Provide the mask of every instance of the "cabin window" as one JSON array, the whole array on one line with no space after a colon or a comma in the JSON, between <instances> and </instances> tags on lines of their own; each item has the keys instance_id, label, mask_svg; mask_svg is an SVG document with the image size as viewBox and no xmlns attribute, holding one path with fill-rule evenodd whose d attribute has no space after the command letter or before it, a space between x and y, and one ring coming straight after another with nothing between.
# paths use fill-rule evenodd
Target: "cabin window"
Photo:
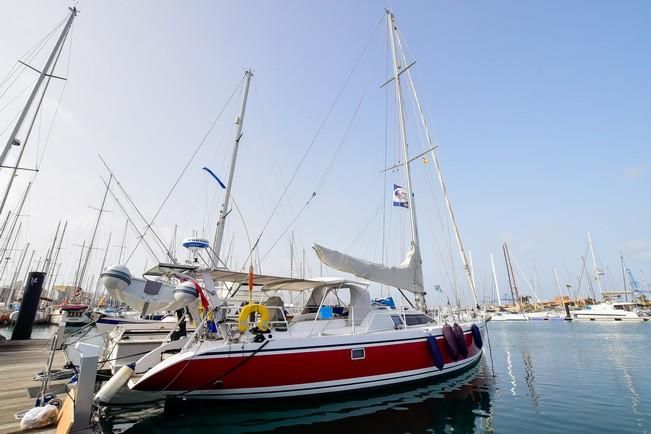
<instances>
[{"instance_id":1,"label":"cabin window","mask_svg":"<svg viewBox=\"0 0 651 434\"><path fill-rule=\"evenodd\" d=\"M351 349L351 359L353 360L357 360L364 359L365 357L365 350L366 349L362 348Z\"/></svg>"},{"instance_id":2,"label":"cabin window","mask_svg":"<svg viewBox=\"0 0 651 434\"><path fill-rule=\"evenodd\" d=\"M427 315L421 314L411 314L405 316L406 324L409 326L421 325L426 324L431 322L431 320Z\"/></svg>"},{"instance_id":3,"label":"cabin window","mask_svg":"<svg viewBox=\"0 0 651 434\"><path fill-rule=\"evenodd\" d=\"M393 322L395 327L399 327L403 325L402 318L398 315L391 315L391 318Z\"/></svg>"},{"instance_id":4,"label":"cabin window","mask_svg":"<svg viewBox=\"0 0 651 434\"><path fill-rule=\"evenodd\" d=\"M613 307L617 310L624 310L624 307L621 305L616 305Z\"/></svg>"}]
</instances>

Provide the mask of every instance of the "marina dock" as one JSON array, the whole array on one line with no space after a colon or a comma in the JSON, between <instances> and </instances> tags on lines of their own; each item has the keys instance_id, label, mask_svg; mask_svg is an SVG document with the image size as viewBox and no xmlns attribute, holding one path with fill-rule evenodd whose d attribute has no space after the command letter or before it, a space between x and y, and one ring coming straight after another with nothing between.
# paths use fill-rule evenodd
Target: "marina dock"
<instances>
[{"instance_id":1,"label":"marina dock","mask_svg":"<svg viewBox=\"0 0 651 434\"><path fill-rule=\"evenodd\" d=\"M45 364L50 345L50 340L42 339L35 340L13 341L8 340L0 343L0 434L20 432L20 420L14 419L17 412L31 409L40 390L41 382L33 380L34 375L46 368ZM49 381L48 391L55 394L63 402L67 396L64 384L70 380ZM52 366L53 369L60 368L65 364L65 358L62 351L56 351ZM38 430L30 430L31 433L56 433L56 425Z\"/></svg>"}]
</instances>

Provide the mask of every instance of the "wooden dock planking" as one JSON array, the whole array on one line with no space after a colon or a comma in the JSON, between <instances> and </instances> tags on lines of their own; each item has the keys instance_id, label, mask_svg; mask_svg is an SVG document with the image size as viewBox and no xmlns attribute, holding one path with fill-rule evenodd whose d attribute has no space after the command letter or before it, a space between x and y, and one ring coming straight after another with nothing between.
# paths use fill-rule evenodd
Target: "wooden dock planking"
<instances>
[{"instance_id":1,"label":"wooden dock planking","mask_svg":"<svg viewBox=\"0 0 651 434\"><path fill-rule=\"evenodd\" d=\"M27 388L39 387L41 383L32 379L34 375L45 369L50 345L50 340L42 339L38 340L14 341L0 342L0 434L6 434L20 431L20 421L13 417L18 411L30 409L34 406L35 398L31 398ZM62 352L58 351L55 355L52 368L62 368L65 363L65 358ZM55 433L56 425L45 429L29 431L35 433ZM56 385L65 383L69 380L60 380L58 381L50 381L50 391L55 387L59 389L62 387ZM67 394L63 393L57 396L63 401Z\"/></svg>"}]
</instances>

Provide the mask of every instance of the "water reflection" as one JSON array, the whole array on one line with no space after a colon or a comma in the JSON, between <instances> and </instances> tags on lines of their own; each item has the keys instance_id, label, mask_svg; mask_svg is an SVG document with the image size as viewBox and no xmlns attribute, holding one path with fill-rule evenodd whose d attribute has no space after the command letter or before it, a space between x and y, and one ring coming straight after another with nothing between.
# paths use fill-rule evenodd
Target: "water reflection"
<instances>
[{"instance_id":1,"label":"water reflection","mask_svg":"<svg viewBox=\"0 0 651 434\"><path fill-rule=\"evenodd\" d=\"M636 417L637 426L642 427L641 420L640 403L641 397L634 383L634 379L630 372L630 364L631 366L630 355L627 346L622 344L621 334L612 334L603 340L608 344L605 346L607 355L616 378L620 376L624 381L624 385L628 393L632 412ZM628 345L635 339L637 341L641 340L639 335L628 335Z\"/></svg>"},{"instance_id":2,"label":"water reflection","mask_svg":"<svg viewBox=\"0 0 651 434\"><path fill-rule=\"evenodd\" d=\"M522 354L525 372L525 380L533 406L537 414L539 411L539 405L540 395L537 393L535 385L535 373L533 360L526 346L523 350Z\"/></svg>"},{"instance_id":3,"label":"water reflection","mask_svg":"<svg viewBox=\"0 0 651 434\"><path fill-rule=\"evenodd\" d=\"M299 400L269 400L254 402L190 401L181 408L166 412L161 408L136 411L112 410L102 418L101 427L103 432L192 432L201 428L210 428L212 432L235 433L281 431L285 433L302 433L308 429L312 433L353 432L413 433L424 432L442 433L452 431L456 433L492 432L492 419L491 396L494 391L494 381L483 362L457 377L435 383L423 383L373 392L351 392L345 396L322 398L306 398Z\"/></svg>"},{"instance_id":4,"label":"water reflection","mask_svg":"<svg viewBox=\"0 0 651 434\"><path fill-rule=\"evenodd\" d=\"M507 374L509 375L510 379L510 386L511 384L510 391L512 396L516 396L516 389L517 385L516 378L513 373L513 365L511 356L511 352L508 350L506 350L506 362Z\"/></svg>"}]
</instances>

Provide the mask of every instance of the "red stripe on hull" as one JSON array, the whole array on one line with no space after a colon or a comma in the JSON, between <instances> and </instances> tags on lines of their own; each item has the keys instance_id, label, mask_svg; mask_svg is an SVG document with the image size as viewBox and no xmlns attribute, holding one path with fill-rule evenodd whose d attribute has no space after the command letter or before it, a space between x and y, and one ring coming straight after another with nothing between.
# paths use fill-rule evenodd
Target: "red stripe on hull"
<instances>
[{"instance_id":1,"label":"red stripe on hull","mask_svg":"<svg viewBox=\"0 0 651 434\"><path fill-rule=\"evenodd\" d=\"M271 352L260 352L238 367L249 354L227 357L218 357L181 361L148 378L141 380L133 389L159 391L163 390L174 391L273 387L340 380L398 373L433 367L433 359L426 339L423 340L375 346L358 346L365 349L365 359L351 360L351 348L319 351L301 351L279 354ZM466 333L465 338L469 350L468 359L480 351L473 343L472 334ZM443 339L439 338L437 342L446 365L454 361L447 353ZM221 381L220 386L214 386L217 381Z\"/></svg>"}]
</instances>

